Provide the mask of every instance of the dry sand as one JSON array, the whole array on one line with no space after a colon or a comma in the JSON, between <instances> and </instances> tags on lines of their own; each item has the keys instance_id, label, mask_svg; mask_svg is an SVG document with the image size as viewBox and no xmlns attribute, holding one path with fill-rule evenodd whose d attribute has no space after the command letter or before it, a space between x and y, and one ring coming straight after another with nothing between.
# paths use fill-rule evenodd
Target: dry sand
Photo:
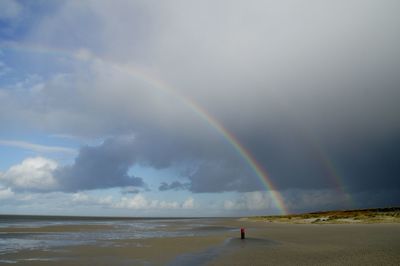
<instances>
[{"instance_id":1,"label":"dry sand","mask_svg":"<svg viewBox=\"0 0 400 266\"><path fill-rule=\"evenodd\" d=\"M287 224L256 222L244 222L248 229L248 237L240 247L213 260L209 265L400 265L400 224ZM274 242L270 246L257 244L261 239L267 239Z\"/></svg>"},{"instance_id":2,"label":"dry sand","mask_svg":"<svg viewBox=\"0 0 400 266\"><path fill-rule=\"evenodd\" d=\"M152 238L135 240L131 239L104 242L100 245L73 246L42 251L22 251L12 254L0 255L0 259L4 262L18 258L18 265L156 265L400 265L400 224L293 224L258 222L248 220L222 219L212 222L216 227L221 226L246 227L246 240L239 240L239 232L222 232L208 236L194 237ZM40 232L72 230L72 227L49 227L41 227ZM87 230L98 230L98 227L84 229ZM76 231L81 229L73 227Z\"/></svg>"}]
</instances>

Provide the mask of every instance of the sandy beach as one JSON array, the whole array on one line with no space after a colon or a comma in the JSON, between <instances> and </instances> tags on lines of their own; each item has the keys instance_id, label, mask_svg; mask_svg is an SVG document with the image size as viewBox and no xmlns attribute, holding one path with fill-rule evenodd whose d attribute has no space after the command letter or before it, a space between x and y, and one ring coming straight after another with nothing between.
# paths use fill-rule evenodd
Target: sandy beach
<instances>
[{"instance_id":1,"label":"sandy beach","mask_svg":"<svg viewBox=\"0 0 400 266\"><path fill-rule=\"evenodd\" d=\"M248 228L248 239L239 244L238 248L215 259L208 265L400 265L400 224L326 224L322 225L314 224L294 224L250 222L245 224ZM262 244L265 240L273 241L270 245Z\"/></svg>"},{"instance_id":2,"label":"sandy beach","mask_svg":"<svg viewBox=\"0 0 400 266\"><path fill-rule=\"evenodd\" d=\"M150 237L135 238L130 235L124 236L123 227L110 224L58 225L52 225L35 228L13 227L0 228L0 238L14 240L23 237L26 241L39 235L45 237L49 235L61 237L76 233L80 236L84 232L90 236L97 233L110 233L115 230L121 233L122 237L98 239L85 243L63 244L41 248L33 246L3 252L0 256L0 264L9 265L17 263L19 265L163 265L350 265L400 265L400 224L395 223L375 224L299 224L279 223L231 218L233 219L213 219L166 221L162 227L149 228L157 234ZM246 240L240 240L239 227L246 227ZM172 235L178 231L180 235Z\"/></svg>"}]
</instances>

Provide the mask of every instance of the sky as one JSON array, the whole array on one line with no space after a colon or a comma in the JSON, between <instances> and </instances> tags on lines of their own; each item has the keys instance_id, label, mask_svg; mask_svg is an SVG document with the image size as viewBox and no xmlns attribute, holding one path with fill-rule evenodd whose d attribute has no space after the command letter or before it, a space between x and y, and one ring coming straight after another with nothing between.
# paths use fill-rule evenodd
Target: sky
<instances>
[{"instance_id":1,"label":"sky","mask_svg":"<svg viewBox=\"0 0 400 266\"><path fill-rule=\"evenodd\" d=\"M101 216L227 216L268 215L327 210L400 206L400 50L400 2L395 0L297 1L293 0L241 1L222 0L204 1L102 0L98 1L0 0L0 214L92 215Z\"/></svg>"}]
</instances>

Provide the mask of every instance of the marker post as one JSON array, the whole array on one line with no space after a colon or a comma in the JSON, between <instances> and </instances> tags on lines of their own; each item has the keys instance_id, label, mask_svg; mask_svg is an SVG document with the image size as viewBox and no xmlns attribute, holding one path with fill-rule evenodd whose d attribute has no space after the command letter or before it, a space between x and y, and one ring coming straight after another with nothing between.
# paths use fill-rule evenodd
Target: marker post
<instances>
[{"instance_id":1,"label":"marker post","mask_svg":"<svg viewBox=\"0 0 400 266\"><path fill-rule=\"evenodd\" d=\"M240 230L241 234L241 239L245 239L245 228L242 227Z\"/></svg>"}]
</instances>

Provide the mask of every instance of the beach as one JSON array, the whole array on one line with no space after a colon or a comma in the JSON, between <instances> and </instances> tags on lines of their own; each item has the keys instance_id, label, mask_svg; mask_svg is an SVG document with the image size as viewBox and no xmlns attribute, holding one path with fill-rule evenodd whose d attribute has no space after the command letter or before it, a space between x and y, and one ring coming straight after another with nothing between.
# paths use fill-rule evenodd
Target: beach
<instances>
[{"instance_id":1,"label":"beach","mask_svg":"<svg viewBox=\"0 0 400 266\"><path fill-rule=\"evenodd\" d=\"M300 224L276 223L263 223L255 222L247 224L249 238L239 248L232 252L213 260L209 265L400 265L400 241L398 236L400 235L400 224ZM266 239L274 242L270 245L260 245L259 243Z\"/></svg>"},{"instance_id":2,"label":"beach","mask_svg":"<svg viewBox=\"0 0 400 266\"><path fill-rule=\"evenodd\" d=\"M0 264L9 265L136 265L341 265L400 265L400 223L358 224L301 224L281 223L234 218L203 218L201 219L153 219L67 220L38 221L28 223L11 221L0 224ZM246 239L240 240L240 227L246 227Z\"/></svg>"}]
</instances>

